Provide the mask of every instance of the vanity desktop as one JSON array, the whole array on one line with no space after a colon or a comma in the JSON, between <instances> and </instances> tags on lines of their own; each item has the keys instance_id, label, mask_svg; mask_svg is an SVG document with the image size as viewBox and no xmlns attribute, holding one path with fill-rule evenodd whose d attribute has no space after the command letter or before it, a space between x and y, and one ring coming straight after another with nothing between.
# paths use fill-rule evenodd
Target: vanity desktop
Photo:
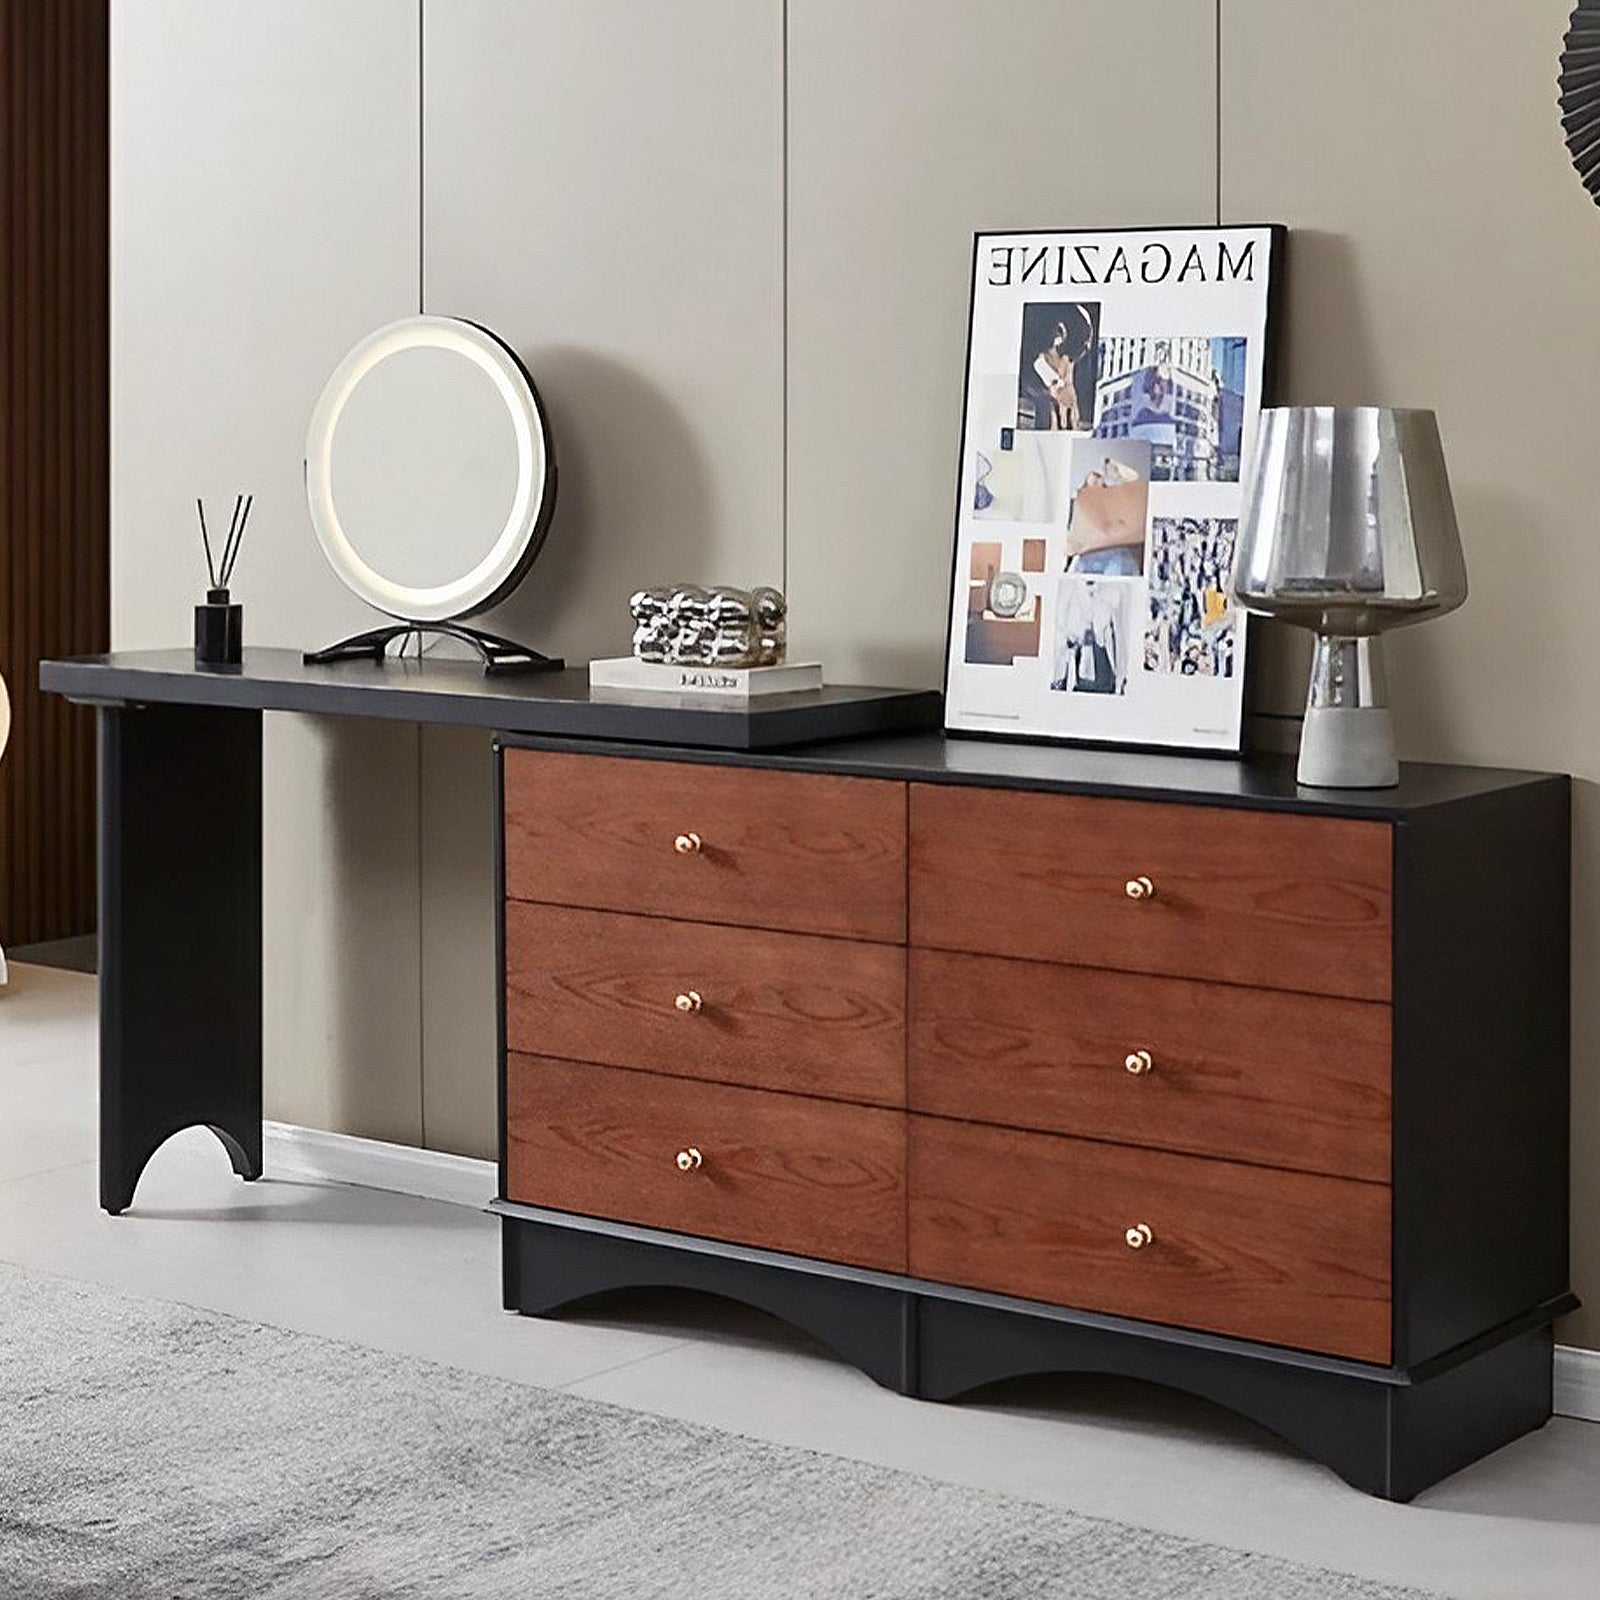
<instances>
[{"instance_id":1,"label":"vanity desktop","mask_svg":"<svg viewBox=\"0 0 1600 1600\"><path fill-rule=\"evenodd\" d=\"M203 675L176 652L45 664L44 686L99 706L102 732L102 1204L120 1212L155 1146L181 1126L212 1125L244 1177L260 1173L260 712L270 708L480 726L497 737L502 1285L508 1309L548 1315L616 1290L674 1284L733 1297L787 1319L890 1388L936 1400L1035 1371L1117 1372L1197 1393L1255 1418L1366 1491L1402 1501L1550 1415L1553 1320L1576 1305L1567 1277L1569 783L1563 776L1409 765L1394 790L1298 789L1291 764L951 740L926 731L937 696L840 699L832 726L807 696L760 719L595 702L572 673L511 686L444 662L319 669L280 652L250 652L238 676ZM220 847L196 862L185 797L198 770L229 773ZM194 1008L164 1005L176 973L233 973Z\"/></svg>"}]
</instances>

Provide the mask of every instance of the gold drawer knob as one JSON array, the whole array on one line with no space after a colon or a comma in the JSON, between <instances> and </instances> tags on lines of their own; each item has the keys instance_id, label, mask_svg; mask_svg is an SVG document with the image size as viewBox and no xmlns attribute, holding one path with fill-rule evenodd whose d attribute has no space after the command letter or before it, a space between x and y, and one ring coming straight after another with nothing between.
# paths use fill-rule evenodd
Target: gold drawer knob
<instances>
[{"instance_id":1,"label":"gold drawer knob","mask_svg":"<svg viewBox=\"0 0 1600 1600\"><path fill-rule=\"evenodd\" d=\"M676 1165L681 1172L687 1173L700 1169L703 1163L703 1156L697 1147L689 1146L679 1151L676 1156Z\"/></svg>"},{"instance_id":2,"label":"gold drawer knob","mask_svg":"<svg viewBox=\"0 0 1600 1600\"><path fill-rule=\"evenodd\" d=\"M1141 875L1125 881L1125 892L1128 898L1135 900L1147 900L1153 898L1155 893L1154 885L1148 876Z\"/></svg>"},{"instance_id":3,"label":"gold drawer knob","mask_svg":"<svg viewBox=\"0 0 1600 1600\"><path fill-rule=\"evenodd\" d=\"M681 855L690 855L700 853L702 849L702 838L696 833L691 831L678 834L674 841L674 851Z\"/></svg>"},{"instance_id":4,"label":"gold drawer knob","mask_svg":"<svg viewBox=\"0 0 1600 1600\"><path fill-rule=\"evenodd\" d=\"M1153 1232L1149 1225L1141 1222L1127 1229L1124 1236L1127 1247L1136 1250L1141 1249L1153 1243Z\"/></svg>"},{"instance_id":5,"label":"gold drawer knob","mask_svg":"<svg viewBox=\"0 0 1600 1600\"><path fill-rule=\"evenodd\" d=\"M1129 1053L1125 1058L1124 1066L1127 1072L1133 1075L1142 1075L1152 1071L1153 1061L1151 1055L1147 1050L1140 1049Z\"/></svg>"},{"instance_id":6,"label":"gold drawer knob","mask_svg":"<svg viewBox=\"0 0 1600 1600\"><path fill-rule=\"evenodd\" d=\"M674 1002L676 1009L680 1012L688 1014L701 1012L703 1002L702 997L699 992L692 989L677 995Z\"/></svg>"}]
</instances>

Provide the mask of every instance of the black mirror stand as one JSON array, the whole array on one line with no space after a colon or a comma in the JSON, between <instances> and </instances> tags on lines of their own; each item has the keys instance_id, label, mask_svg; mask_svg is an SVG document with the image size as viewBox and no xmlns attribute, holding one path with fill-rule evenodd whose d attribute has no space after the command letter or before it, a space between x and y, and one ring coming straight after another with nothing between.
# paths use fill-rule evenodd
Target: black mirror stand
<instances>
[{"instance_id":1,"label":"black mirror stand","mask_svg":"<svg viewBox=\"0 0 1600 1600\"><path fill-rule=\"evenodd\" d=\"M399 621L352 636L320 650L304 652L302 660L307 664L321 664L360 659L381 662L394 641L430 634L444 636L468 645L482 659L485 675L511 675L564 669L563 658L546 656L514 641L454 622Z\"/></svg>"}]
</instances>

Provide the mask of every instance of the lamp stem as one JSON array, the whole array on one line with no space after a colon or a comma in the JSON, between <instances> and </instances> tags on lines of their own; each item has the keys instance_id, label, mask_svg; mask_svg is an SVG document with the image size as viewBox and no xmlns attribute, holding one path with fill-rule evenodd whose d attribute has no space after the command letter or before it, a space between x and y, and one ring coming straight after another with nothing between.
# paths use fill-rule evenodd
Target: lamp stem
<instances>
[{"instance_id":1,"label":"lamp stem","mask_svg":"<svg viewBox=\"0 0 1600 1600\"><path fill-rule=\"evenodd\" d=\"M1355 637L1317 634L1297 776L1301 785L1332 788L1392 788L1399 780L1381 636Z\"/></svg>"}]
</instances>

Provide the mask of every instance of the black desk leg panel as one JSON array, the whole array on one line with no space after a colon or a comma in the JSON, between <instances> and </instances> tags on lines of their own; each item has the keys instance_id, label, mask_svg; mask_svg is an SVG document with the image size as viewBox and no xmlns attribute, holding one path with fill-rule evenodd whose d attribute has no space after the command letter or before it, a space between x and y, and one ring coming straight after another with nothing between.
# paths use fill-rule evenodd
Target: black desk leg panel
<instances>
[{"instance_id":1,"label":"black desk leg panel","mask_svg":"<svg viewBox=\"0 0 1600 1600\"><path fill-rule=\"evenodd\" d=\"M100 1163L101 1205L114 1215L127 1209L146 1161L168 1136L191 1125L208 1125L222 1142L237 1173L248 1180L261 1174L261 713L184 705L100 708L100 954L101 1032Z\"/></svg>"}]
</instances>

